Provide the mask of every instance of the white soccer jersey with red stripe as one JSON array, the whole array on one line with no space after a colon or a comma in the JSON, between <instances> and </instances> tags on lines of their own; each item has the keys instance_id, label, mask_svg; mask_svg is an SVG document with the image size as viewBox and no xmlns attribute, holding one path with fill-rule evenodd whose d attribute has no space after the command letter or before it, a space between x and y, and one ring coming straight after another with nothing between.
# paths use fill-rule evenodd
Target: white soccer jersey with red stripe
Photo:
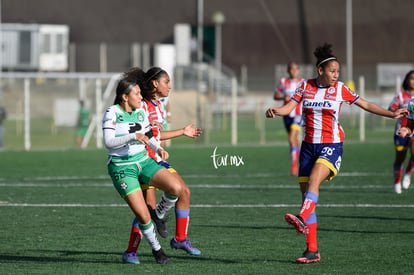
<instances>
[{"instance_id":1,"label":"white soccer jersey with red stripe","mask_svg":"<svg viewBox=\"0 0 414 275\"><path fill-rule=\"evenodd\" d=\"M302 78L298 79L299 80L293 81L288 78L282 78L279 83L276 89L276 92L282 93L285 97L292 97L295 93L295 91L297 87L303 80ZM301 108L300 103L295 109L291 111L291 113L287 116L291 117L294 117L300 115L301 115ZM285 105L288 101L289 100L285 100Z\"/></svg>"},{"instance_id":2,"label":"white soccer jersey with red stripe","mask_svg":"<svg viewBox=\"0 0 414 275\"><path fill-rule=\"evenodd\" d=\"M405 91L401 91L394 97L389 106L389 109L394 110L396 110L400 108L407 108L410 101L410 100L414 98L414 96L409 93L410 92ZM398 118L396 121L395 128L396 132L399 128L400 129L402 118Z\"/></svg>"},{"instance_id":3,"label":"white soccer jersey with red stripe","mask_svg":"<svg viewBox=\"0 0 414 275\"><path fill-rule=\"evenodd\" d=\"M310 143L318 144L323 143L338 143L343 142L344 132L339 123L339 113L343 102L350 104L355 103L359 98L359 96L353 92L341 82L337 81L334 85L327 87L318 87L316 83L316 79L310 79L312 80L303 81L297 89L292 99L299 103L302 103L302 115L304 119L305 134L304 141Z\"/></svg>"}]
</instances>

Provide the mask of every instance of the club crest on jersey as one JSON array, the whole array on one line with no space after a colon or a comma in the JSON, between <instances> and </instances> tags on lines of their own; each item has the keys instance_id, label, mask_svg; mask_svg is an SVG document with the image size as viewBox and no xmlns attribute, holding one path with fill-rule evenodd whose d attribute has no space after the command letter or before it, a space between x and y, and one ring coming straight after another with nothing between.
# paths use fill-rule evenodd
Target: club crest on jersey
<instances>
[{"instance_id":1,"label":"club crest on jersey","mask_svg":"<svg viewBox=\"0 0 414 275\"><path fill-rule=\"evenodd\" d=\"M325 99L335 99L336 97L336 89L333 87L329 87L331 88L328 88L325 95Z\"/></svg>"},{"instance_id":2,"label":"club crest on jersey","mask_svg":"<svg viewBox=\"0 0 414 275\"><path fill-rule=\"evenodd\" d=\"M137 115L138 120L139 122L143 122L144 120L144 116L140 111Z\"/></svg>"},{"instance_id":3,"label":"club crest on jersey","mask_svg":"<svg viewBox=\"0 0 414 275\"><path fill-rule=\"evenodd\" d=\"M121 189L123 190L127 189L128 185L123 181L121 181L120 184Z\"/></svg>"}]
</instances>

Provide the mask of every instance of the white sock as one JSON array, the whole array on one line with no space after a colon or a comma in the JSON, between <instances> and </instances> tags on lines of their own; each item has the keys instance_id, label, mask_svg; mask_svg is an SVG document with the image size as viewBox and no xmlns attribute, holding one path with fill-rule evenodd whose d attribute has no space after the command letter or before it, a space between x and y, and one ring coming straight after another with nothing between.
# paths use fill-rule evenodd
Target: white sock
<instances>
[{"instance_id":1,"label":"white sock","mask_svg":"<svg viewBox=\"0 0 414 275\"><path fill-rule=\"evenodd\" d=\"M164 193L161 198L157 206L156 211L158 218L163 219L165 215L175 204L178 199L178 197L174 197Z\"/></svg>"},{"instance_id":2,"label":"white sock","mask_svg":"<svg viewBox=\"0 0 414 275\"><path fill-rule=\"evenodd\" d=\"M145 225L141 225L141 223L139 226L142 233L145 237L149 244L152 248L153 250L157 251L161 249L161 246L158 239L155 231L155 226L154 228L153 224L151 220L149 223Z\"/></svg>"}]
</instances>

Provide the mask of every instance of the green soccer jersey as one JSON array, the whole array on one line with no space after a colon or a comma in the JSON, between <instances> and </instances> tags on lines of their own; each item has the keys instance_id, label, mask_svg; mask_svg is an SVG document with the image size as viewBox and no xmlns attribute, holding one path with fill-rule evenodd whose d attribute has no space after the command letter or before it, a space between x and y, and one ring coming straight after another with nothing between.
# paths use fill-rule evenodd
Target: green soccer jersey
<instances>
[{"instance_id":1,"label":"green soccer jersey","mask_svg":"<svg viewBox=\"0 0 414 275\"><path fill-rule=\"evenodd\" d=\"M144 134L149 131L151 127L147 116L143 108L134 110L133 112L129 113L122 110L119 105L113 105L107 109L103 117L102 126L104 133L104 139L107 139L106 144L108 148L108 153L112 162L119 163L129 163L147 158L147 152L144 144L136 141L135 134L140 133Z\"/></svg>"}]
</instances>

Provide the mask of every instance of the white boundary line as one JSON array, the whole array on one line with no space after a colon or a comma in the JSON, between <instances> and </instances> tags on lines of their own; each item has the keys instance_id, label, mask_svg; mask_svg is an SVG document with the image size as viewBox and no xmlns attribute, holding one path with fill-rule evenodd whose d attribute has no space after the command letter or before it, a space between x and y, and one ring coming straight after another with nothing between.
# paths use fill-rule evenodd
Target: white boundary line
<instances>
[{"instance_id":1,"label":"white boundary line","mask_svg":"<svg viewBox=\"0 0 414 275\"><path fill-rule=\"evenodd\" d=\"M92 183L88 182L82 183L76 183L72 182L60 183L51 182L47 183L42 183L18 182L16 183L0 183L0 187L16 188L23 187L46 188L57 188L66 187L64 188L72 187L76 188L76 187L105 188L109 187L113 188L113 183ZM256 186L254 185L225 184L187 184L190 189L204 188L207 189L298 189L299 185L295 181L290 184L269 184L263 185L261 184ZM333 183L327 183L321 185L320 189L327 189L390 189L390 186L386 185L336 185Z\"/></svg>"},{"instance_id":2,"label":"white boundary line","mask_svg":"<svg viewBox=\"0 0 414 275\"><path fill-rule=\"evenodd\" d=\"M0 202L0 207L64 207L69 208L73 207L84 208L110 208L127 207L127 204L81 204L77 203L69 204L42 204L20 203L16 203ZM287 208L300 207L300 204L225 204L221 205L205 204L196 204L191 206L191 208ZM329 208L414 208L413 204L404 205L400 204L399 205L387 204L322 204L318 204L318 207Z\"/></svg>"}]
</instances>

